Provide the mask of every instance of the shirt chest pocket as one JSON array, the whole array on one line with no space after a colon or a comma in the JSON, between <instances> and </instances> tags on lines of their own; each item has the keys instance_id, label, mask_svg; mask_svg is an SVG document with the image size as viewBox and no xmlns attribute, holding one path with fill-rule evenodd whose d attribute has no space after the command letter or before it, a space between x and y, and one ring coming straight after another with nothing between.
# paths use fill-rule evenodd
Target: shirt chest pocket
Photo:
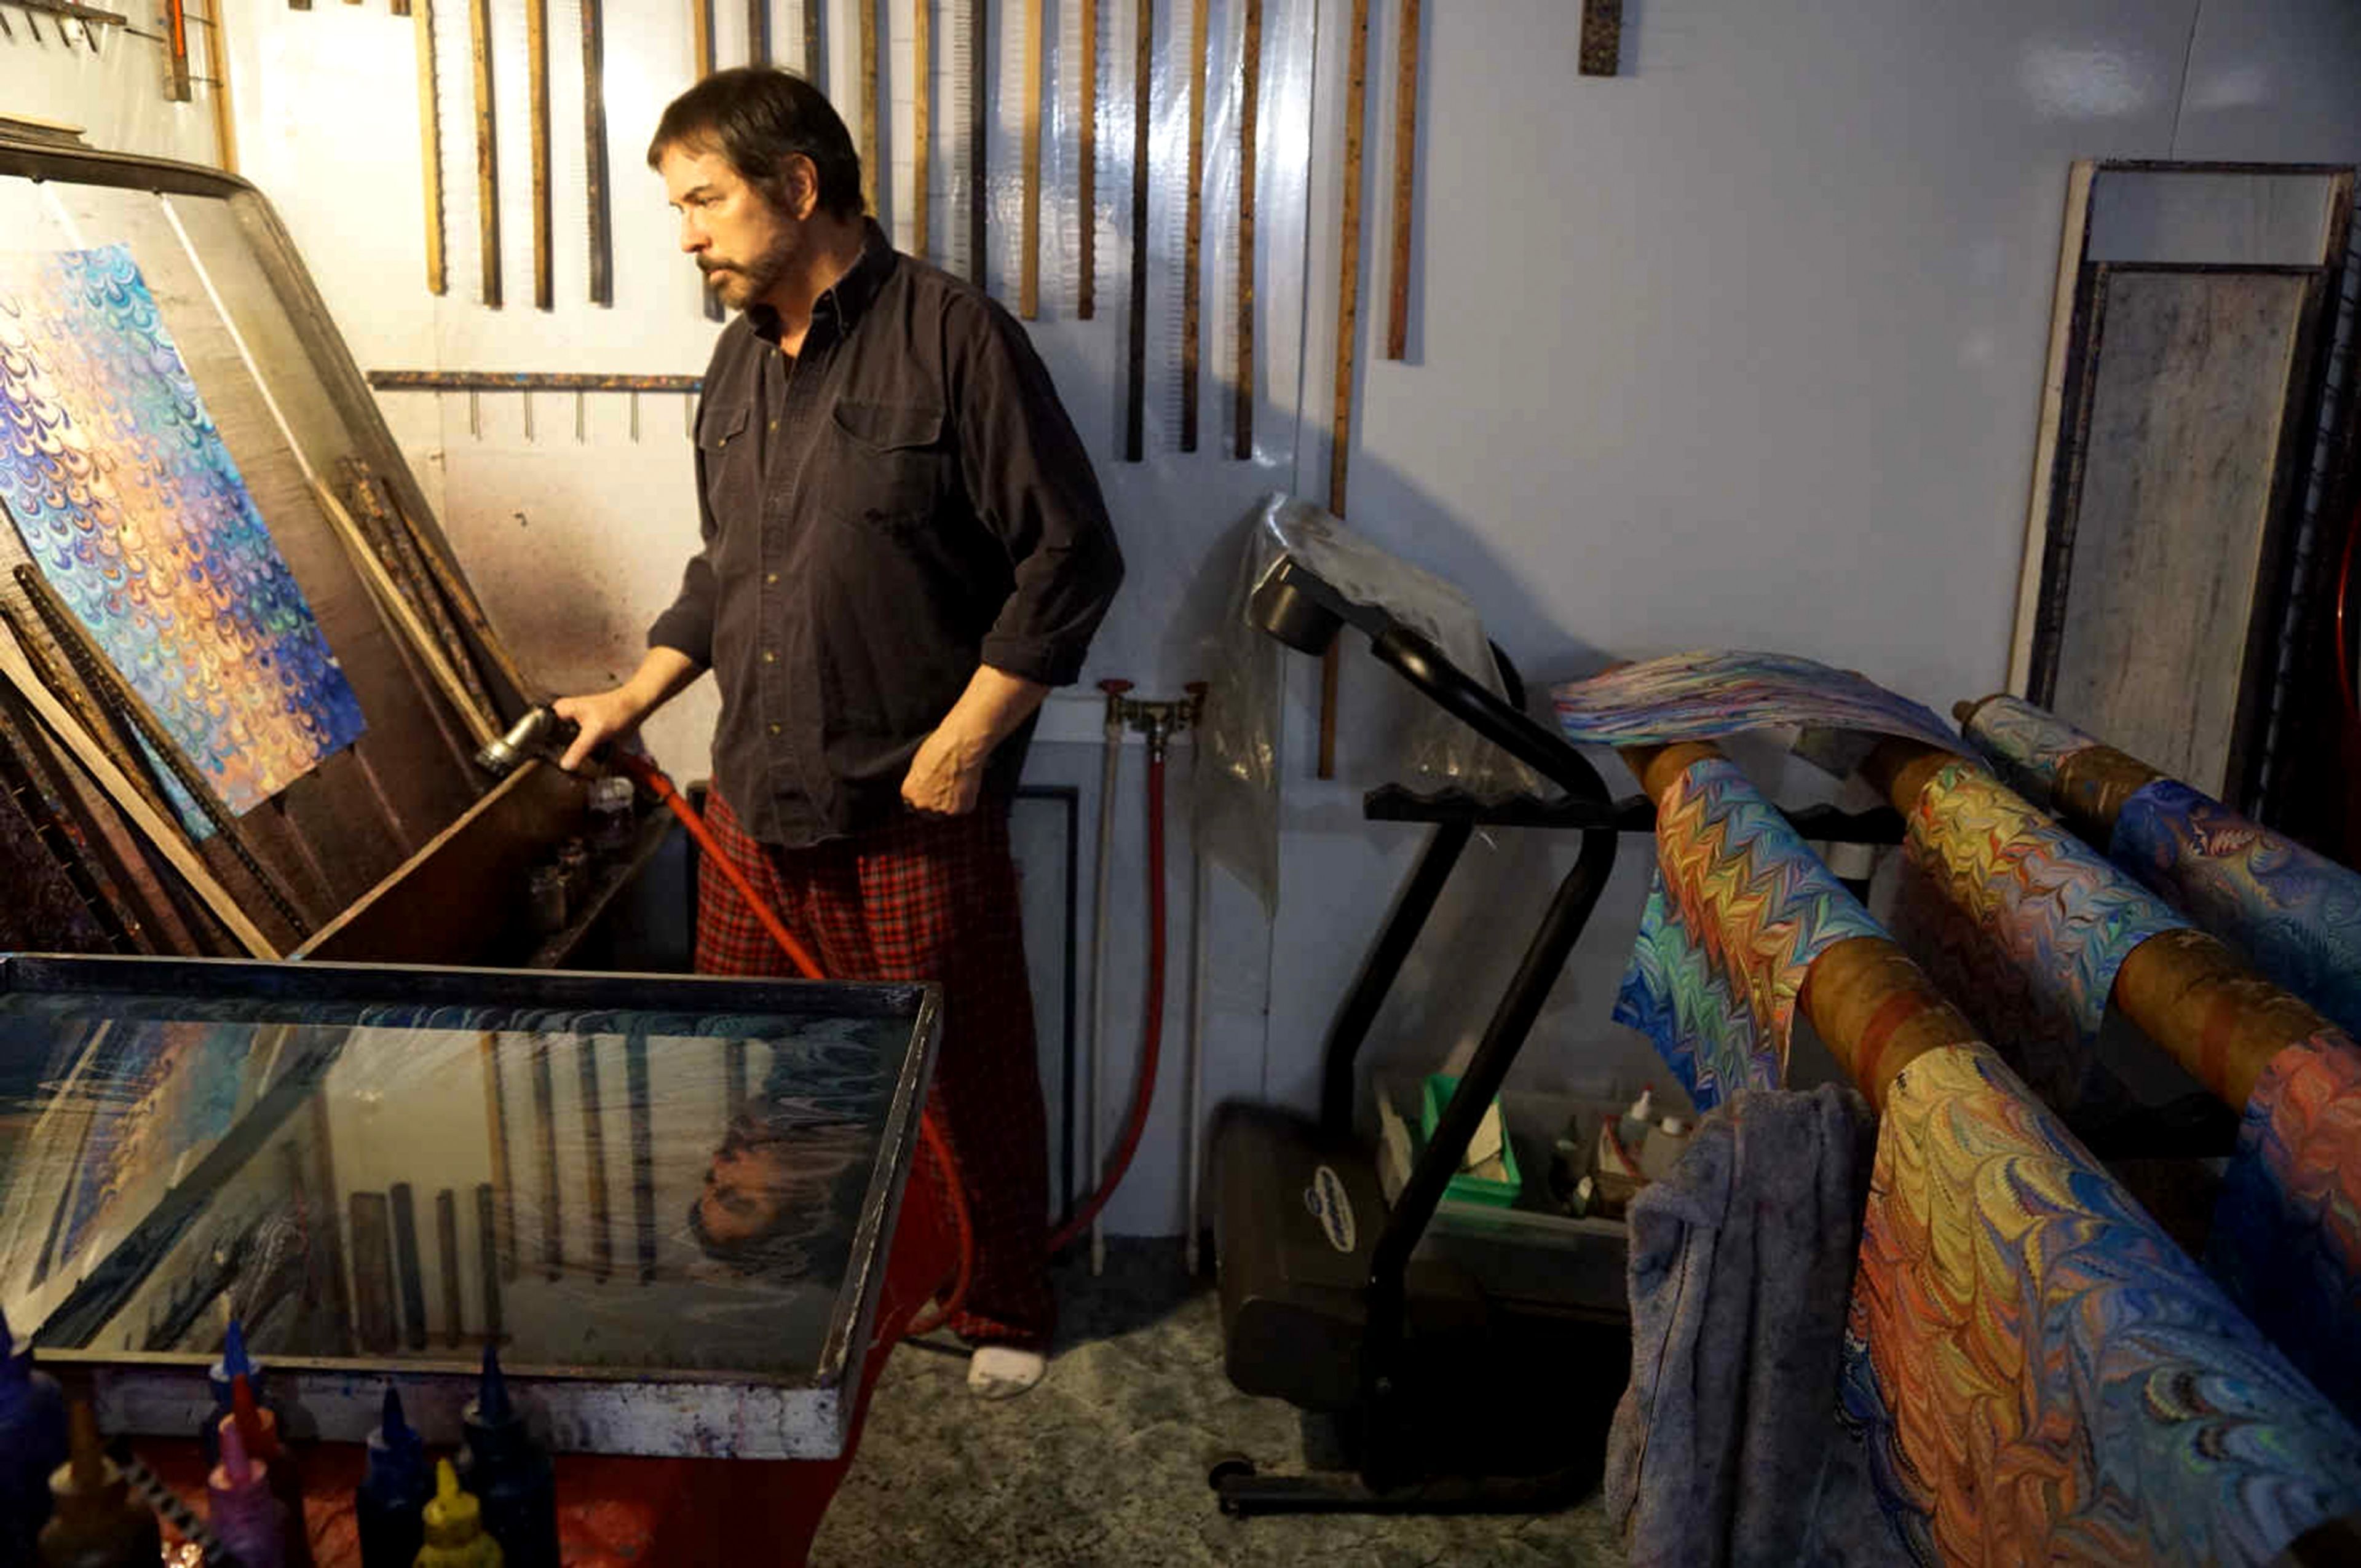
<instances>
[{"instance_id":1,"label":"shirt chest pocket","mask_svg":"<svg viewBox=\"0 0 2361 1568\"><path fill-rule=\"evenodd\" d=\"M904 534L924 528L939 510L954 480L953 456L945 446L943 412L934 408L844 400L832 407L815 459L820 466L819 495L826 511L840 521Z\"/></svg>"},{"instance_id":2,"label":"shirt chest pocket","mask_svg":"<svg viewBox=\"0 0 2361 1568\"><path fill-rule=\"evenodd\" d=\"M759 516L760 485L757 444L751 439L751 409L742 403L732 407L712 407L700 415L697 431L697 453L706 499L717 521L726 528L732 519L751 520Z\"/></svg>"}]
</instances>

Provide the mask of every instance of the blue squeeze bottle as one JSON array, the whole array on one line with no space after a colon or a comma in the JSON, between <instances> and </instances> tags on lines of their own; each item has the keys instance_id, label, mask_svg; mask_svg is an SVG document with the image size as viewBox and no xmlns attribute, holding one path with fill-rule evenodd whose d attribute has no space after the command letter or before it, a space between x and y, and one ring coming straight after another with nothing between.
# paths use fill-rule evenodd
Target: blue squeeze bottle
<instances>
[{"instance_id":1,"label":"blue squeeze bottle","mask_svg":"<svg viewBox=\"0 0 2361 1568\"><path fill-rule=\"evenodd\" d=\"M68 1418L61 1390L55 1377L34 1368L31 1349L17 1353L4 1316L0 1313L0 1563L31 1563L38 1537L51 1510L50 1475L70 1455Z\"/></svg>"},{"instance_id":2,"label":"blue squeeze bottle","mask_svg":"<svg viewBox=\"0 0 2361 1568\"><path fill-rule=\"evenodd\" d=\"M492 1343L486 1343L479 1395L463 1412L465 1450L456 1460L463 1485L480 1500L484 1530L502 1548L508 1568L560 1568L553 1462L545 1449L533 1440L510 1398Z\"/></svg>"},{"instance_id":3,"label":"blue squeeze bottle","mask_svg":"<svg viewBox=\"0 0 2361 1568\"><path fill-rule=\"evenodd\" d=\"M363 1568L411 1568L424 1542L424 1505L435 1494L422 1437L407 1425L397 1391L390 1385L385 1393L380 1429L368 1437L367 1467L356 1496L356 1515Z\"/></svg>"}]
</instances>

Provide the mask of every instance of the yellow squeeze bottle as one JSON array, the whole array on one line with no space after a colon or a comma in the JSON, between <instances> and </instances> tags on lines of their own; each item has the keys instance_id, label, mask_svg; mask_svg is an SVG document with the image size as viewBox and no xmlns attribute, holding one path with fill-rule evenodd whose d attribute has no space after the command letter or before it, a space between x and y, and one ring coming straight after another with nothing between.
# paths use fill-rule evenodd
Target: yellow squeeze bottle
<instances>
[{"instance_id":1,"label":"yellow squeeze bottle","mask_svg":"<svg viewBox=\"0 0 2361 1568\"><path fill-rule=\"evenodd\" d=\"M415 1559L413 1568L503 1568L503 1555L498 1543L482 1531L478 1499L461 1489L456 1472L448 1459L437 1462L437 1494L423 1507L425 1543Z\"/></svg>"}]
</instances>

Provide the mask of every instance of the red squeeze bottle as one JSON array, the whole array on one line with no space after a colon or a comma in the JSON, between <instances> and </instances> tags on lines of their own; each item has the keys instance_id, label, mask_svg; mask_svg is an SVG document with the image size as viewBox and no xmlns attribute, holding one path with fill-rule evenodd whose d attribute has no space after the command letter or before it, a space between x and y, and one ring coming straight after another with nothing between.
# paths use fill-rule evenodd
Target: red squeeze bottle
<instances>
[{"instance_id":1,"label":"red squeeze bottle","mask_svg":"<svg viewBox=\"0 0 2361 1568\"><path fill-rule=\"evenodd\" d=\"M271 1492L285 1508L285 1568L317 1568L311 1549L300 1474L291 1452L278 1440L276 1413L258 1406L248 1377L240 1373L232 1378L232 1415L248 1455L265 1464Z\"/></svg>"}]
</instances>

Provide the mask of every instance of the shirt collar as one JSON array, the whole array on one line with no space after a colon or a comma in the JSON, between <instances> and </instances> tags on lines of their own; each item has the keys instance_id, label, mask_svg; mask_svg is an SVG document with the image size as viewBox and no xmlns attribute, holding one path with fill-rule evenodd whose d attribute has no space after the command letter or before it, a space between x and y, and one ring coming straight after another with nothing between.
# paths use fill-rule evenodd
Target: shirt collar
<instances>
[{"instance_id":1,"label":"shirt collar","mask_svg":"<svg viewBox=\"0 0 2361 1568\"><path fill-rule=\"evenodd\" d=\"M840 340L851 332L893 273L898 260L891 244L874 218L864 218L862 252L852 267L813 302L813 325L826 322ZM758 304L748 310L750 323L758 336L775 345L781 331L776 312L767 305Z\"/></svg>"}]
</instances>

